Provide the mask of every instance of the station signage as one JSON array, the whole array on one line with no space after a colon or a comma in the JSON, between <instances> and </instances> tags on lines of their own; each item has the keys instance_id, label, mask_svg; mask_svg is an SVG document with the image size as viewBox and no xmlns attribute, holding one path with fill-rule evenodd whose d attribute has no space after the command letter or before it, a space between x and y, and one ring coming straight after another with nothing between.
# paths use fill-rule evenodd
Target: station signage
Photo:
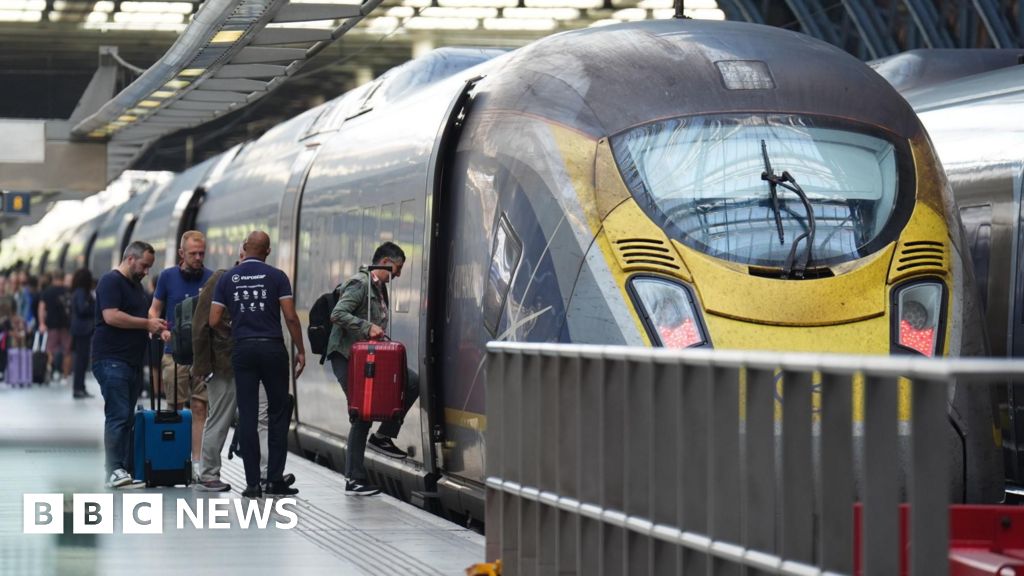
<instances>
[{"instance_id":1,"label":"station signage","mask_svg":"<svg viewBox=\"0 0 1024 576\"><path fill-rule=\"evenodd\" d=\"M29 215L31 208L31 195L27 192L4 192L3 196L2 211L7 214L24 215Z\"/></svg>"}]
</instances>

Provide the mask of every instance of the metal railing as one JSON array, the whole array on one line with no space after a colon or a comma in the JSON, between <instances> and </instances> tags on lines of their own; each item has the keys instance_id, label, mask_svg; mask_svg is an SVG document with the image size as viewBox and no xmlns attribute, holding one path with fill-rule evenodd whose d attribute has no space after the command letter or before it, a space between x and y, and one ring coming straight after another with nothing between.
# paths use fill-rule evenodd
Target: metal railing
<instances>
[{"instance_id":1,"label":"metal railing","mask_svg":"<svg viewBox=\"0 0 1024 576\"><path fill-rule=\"evenodd\" d=\"M994 382L1024 375L1024 363L1002 360L933 360L905 357L866 357L699 350L681 352L659 349L501 342L488 344L487 416L487 558L503 560L505 574L781 574L797 576L853 573L854 506L857 491L864 506L861 568L864 574L899 574L900 441L909 449L906 491L911 507L910 566L914 575L948 575L948 520L950 455L945 443L949 386L957 381ZM909 425L900 430L899 379L909 377ZM865 451L859 472L855 447ZM863 427L854 425L854 414L863 415Z\"/></svg>"}]
</instances>

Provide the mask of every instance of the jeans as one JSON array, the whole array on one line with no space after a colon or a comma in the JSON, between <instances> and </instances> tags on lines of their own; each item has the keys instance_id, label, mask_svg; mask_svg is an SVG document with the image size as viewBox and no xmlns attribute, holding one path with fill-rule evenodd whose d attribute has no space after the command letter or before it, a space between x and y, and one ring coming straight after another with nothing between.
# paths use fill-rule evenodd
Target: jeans
<instances>
[{"instance_id":1,"label":"jeans","mask_svg":"<svg viewBox=\"0 0 1024 576\"><path fill-rule=\"evenodd\" d=\"M352 421L347 440L345 476L350 480L365 482L369 479L364 465L366 443L372 422L361 420ZM404 418L413 404L419 398L418 375L415 371L408 370L407 374L402 419L393 420L382 422L378 428L377 434L391 438L397 437ZM333 354L330 359L333 373L347 396L347 383L349 360L340 354Z\"/></svg>"},{"instance_id":2,"label":"jeans","mask_svg":"<svg viewBox=\"0 0 1024 576\"><path fill-rule=\"evenodd\" d=\"M85 379L89 364L91 345L91 335L75 335L72 340L74 359L73 393L81 393L85 392Z\"/></svg>"},{"instance_id":3,"label":"jeans","mask_svg":"<svg viewBox=\"0 0 1024 576\"><path fill-rule=\"evenodd\" d=\"M118 360L108 359L100 359L93 362L92 368L101 390L105 403L104 409L105 414L104 442L106 457L106 469L108 474L119 468L130 470L132 457L130 453L131 437L133 431L135 406L142 388L142 372L140 368Z\"/></svg>"},{"instance_id":4,"label":"jeans","mask_svg":"<svg viewBox=\"0 0 1024 576\"><path fill-rule=\"evenodd\" d=\"M232 364L235 376L236 393L239 413L239 435L247 486L258 486L260 479L260 446L257 429L260 384L265 389L268 403L268 459L267 480L271 482L281 482L287 455L287 436L290 422L291 406L288 389L289 381L290 359L282 341L240 340L235 343L232 353Z\"/></svg>"}]
</instances>

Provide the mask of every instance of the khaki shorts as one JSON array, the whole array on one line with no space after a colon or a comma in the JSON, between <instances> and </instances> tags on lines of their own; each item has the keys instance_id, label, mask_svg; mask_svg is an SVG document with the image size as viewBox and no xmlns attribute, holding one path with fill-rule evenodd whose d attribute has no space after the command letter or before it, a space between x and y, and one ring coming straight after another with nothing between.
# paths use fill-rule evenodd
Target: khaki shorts
<instances>
[{"instance_id":1,"label":"khaki shorts","mask_svg":"<svg viewBox=\"0 0 1024 576\"><path fill-rule=\"evenodd\" d=\"M163 389L165 398L170 402L174 402L175 390L170 386L173 381L177 388L177 403L182 404L189 401L190 397L208 403L208 397L206 383L199 378L191 378L189 374L190 366L182 365L177 365L177 379L175 383L174 363L172 355L164 354L161 364Z\"/></svg>"}]
</instances>

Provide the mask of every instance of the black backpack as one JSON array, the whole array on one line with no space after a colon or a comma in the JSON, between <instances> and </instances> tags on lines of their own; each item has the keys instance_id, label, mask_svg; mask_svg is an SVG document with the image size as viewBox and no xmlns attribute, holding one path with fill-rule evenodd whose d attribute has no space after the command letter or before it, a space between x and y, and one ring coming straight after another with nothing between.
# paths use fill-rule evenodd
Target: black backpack
<instances>
[{"instance_id":1,"label":"black backpack","mask_svg":"<svg viewBox=\"0 0 1024 576\"><path fill-rule=\"evenodd\" d=\"M322 365L325 361L325 355L332 327L330 316L340 297L343 286L339 284L333 291L322 294L317 298L309 312L309 320L307 328L307 334L312 352L321 356L320 361Z\"/></svg>"},{"instance_id":2,"label":"black backpack","mask_svg":"<svg viewBox=\"0 0 1024 576\"><path fill-rule=\"evenodd\" d=\"M198 301L198 295L186 298L174 308L174 326L172 330L172 356L175 362L180 365L191 365L193 361L192 332L193 317Z\"/></svg>"}]
</instances>

